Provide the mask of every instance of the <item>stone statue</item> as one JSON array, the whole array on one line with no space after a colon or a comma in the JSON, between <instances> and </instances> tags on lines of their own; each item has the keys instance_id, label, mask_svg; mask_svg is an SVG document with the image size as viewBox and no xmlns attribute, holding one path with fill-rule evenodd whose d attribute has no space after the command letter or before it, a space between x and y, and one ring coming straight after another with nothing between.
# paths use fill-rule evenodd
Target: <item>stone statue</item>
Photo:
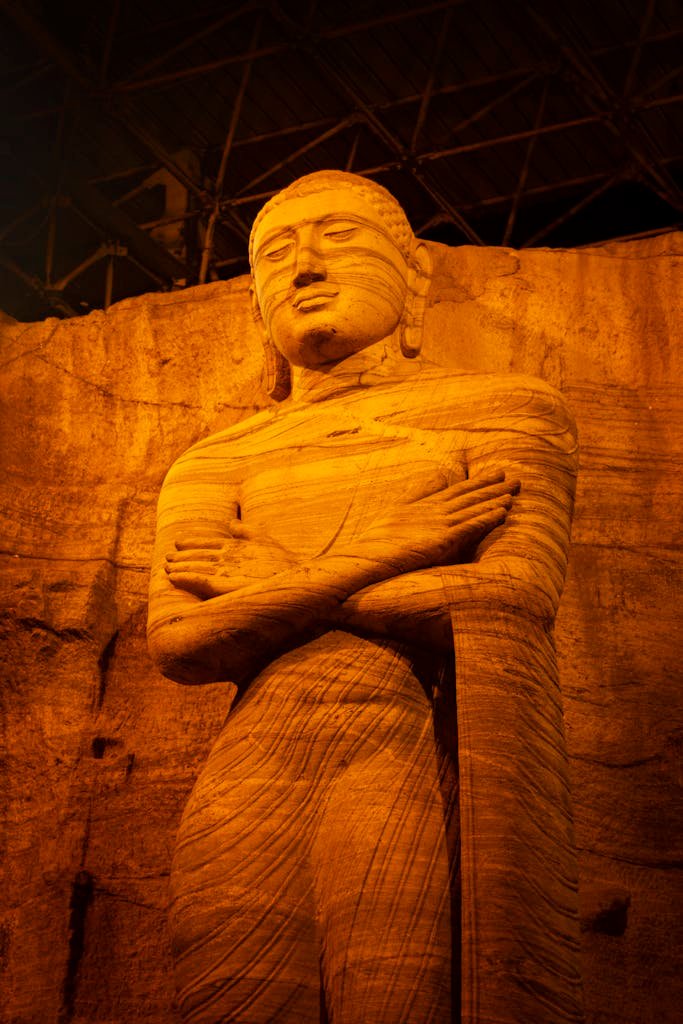
<instances>
[{"instance_id":1,"label":"stone statue","mask_svg":"<svg viewBox=\"0 0 683 1024\"><path fill-rule=\"evenodd\" d=\"M430 277L429 250L416 240L397 201L375 182L342 172L320 172L302 178L270 200L256 218L250 241L254 309L263 331L271 391L280 404L197 444L173 465L162 488L150 600L149 647L162 673L185 684L234 680L239 694L194 789L180 827L172 873L171 928L180 1012L186 1024L316 1024L569 1023L581 1020L576 953L576 882L560 706L551 631L565 572L575 478L575 435L571 418L555 390L531 377L459 374L425 363L419 353Z\"/></svg>"}]
</instances>

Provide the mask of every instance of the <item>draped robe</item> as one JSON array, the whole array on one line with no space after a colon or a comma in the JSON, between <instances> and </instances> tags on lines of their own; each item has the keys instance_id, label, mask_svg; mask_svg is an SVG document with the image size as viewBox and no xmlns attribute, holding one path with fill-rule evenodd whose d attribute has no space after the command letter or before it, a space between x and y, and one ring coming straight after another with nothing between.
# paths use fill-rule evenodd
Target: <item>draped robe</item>
<instances>
[{"instance_id":1,"label":"draped robe","mask_svg":"<svg viewBox=\"0 0 683 1024\"><path fill-rule=\"evenodd\" d=\"M576 874L560 698L551 628L565 573L576 468L575 428L555 389L529 377L456 374L429 368L409 380L351 386L318 401L288 402L199 443L176 462L161 492L149 631L171 629L190 597L167 583L162 560L180 532L217 530L236 514L308 560L352 542L387 506L476 474L502 470L523 482L509 519L482 542L469 563L405 574L361 592L351 624L321 622L262 665L255 641L253 680L245 682L187 808L174 861L172 921L180 1006L185 1022L333 1020L404 1024L453 1019L468 1024L556 1024L581 1021L576 912ZM418 642L425 589L439 593L450 614L455 660Z\"/></svg>"}]
</instances>

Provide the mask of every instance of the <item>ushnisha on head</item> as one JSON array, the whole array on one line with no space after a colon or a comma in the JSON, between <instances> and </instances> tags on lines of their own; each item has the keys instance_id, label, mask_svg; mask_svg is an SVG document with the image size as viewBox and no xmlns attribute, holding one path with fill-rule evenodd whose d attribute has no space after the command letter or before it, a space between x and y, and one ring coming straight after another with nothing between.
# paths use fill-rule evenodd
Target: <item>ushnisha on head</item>
<instances>
[{"instance_id":1,"label":"ushnisha on head","mask_svg":"<svg viewBox=\"0 0 683 1024\"><path fill-rule=\"evenodd\" d=\"M415 238L401 206L388 191L374 181L350 173L332 170L316 172L301 178L271 198L257 215L251 232L249 250L253 283L254 311L263 328L269 391L274 398L285 398L290 388L290 364L322 370L331 367L358 351L397 334L402 354L408 359L419 355L431 265L426 246Z\"/></svg>"}]
</instances>

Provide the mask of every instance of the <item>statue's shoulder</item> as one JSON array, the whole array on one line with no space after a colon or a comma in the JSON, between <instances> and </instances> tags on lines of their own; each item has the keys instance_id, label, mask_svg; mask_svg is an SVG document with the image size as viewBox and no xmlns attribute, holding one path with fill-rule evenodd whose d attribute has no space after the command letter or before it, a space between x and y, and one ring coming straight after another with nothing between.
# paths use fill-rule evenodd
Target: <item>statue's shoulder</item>
<instances>
[{"instance_id":1,"label":"statue's shoulder","mask_svg":"<svg viewBox=\"0 0 683 1024\"><path fill-rule=\"evenodd\" d=\"M428 367L420 376L424 388L429 389L435 401L453 404L454 409L478 410L487 418L494 410L500 414L505 409L519 413L525 412L528 416L555 417L573 428L574 421L565 399L559 390L544 380L530 375L515 373L478 373L460 372L444 368Z\"/></svg>"},{"instance_id":2,"label":"statue's shoulder","mask_svg":"<svg viewBox=\"0 0 683 1024\"><path fill-rule=\"evenodd\" d=\"M554 386L534 376L512 373L473 373L428 366L423 369L405 394L400 417L406 424L460 432L460 442L466 447L476 447L495 438L497 443L508 442L515 436L550 444L570 454L577 452L577 435L575 422L563 396Z\"/></svg>"},{"instance_id":3,"label":"statue's shoulder","mask_svg":"<svg viewBox=\"0 0 683 1024\"><path fill-rule=\"evenodd\" d=\"M499 411L507 410L516 420L525 420L530 423L537 421L543 432L554 429L564 432L575 440L577 431L574 418L562 393L553 385L539 378L530 375L512 374L487 374L482 384L482 397L486 396Z\"/></svg>"},{"instance_id":4,"label":"statue's shoulder","mask_svg":"<svg viewBox=\"0 0 683 1024\"><path fill-rule=\"evenodd\" d=\"M555 400L564 405L562 394L552 385L536 376L518 373L487 373L463 371L427 364L418 375L422 386L431 387L439 384L450 393L474 398L493 395L502 396L518 394L524 394L532 398Z\"/></svg>"},{"instance_id":5,"label":"statue's shoulder","mask_svg":"<svg viewBox=\"0 0 683 1024\"><path fill-rule=\"evenodd\" d=\"M265 427L271 424L277 413L277 407L269 407L255 413L220 431L206 436L195 443L185 454L189 456L197 455L214 450L233 446L242 439L250 437L259 432Z\"/></svg>"},{"instance_id":6,"label":"statue's shoulder","mask_svg":"<svg viewBox=\"0 0 683 1024\"><path fill-rule=\"evenodd\" d=\"M232 466L244 460L257 445L264 429L270 425L274 418L274 408L266 408L222 430L200 439L175 460L165 480L176 480L189 474L195 476L199 468L203 467L209 475L214 468L224 474Z\"/></svg>"}]
</instances>

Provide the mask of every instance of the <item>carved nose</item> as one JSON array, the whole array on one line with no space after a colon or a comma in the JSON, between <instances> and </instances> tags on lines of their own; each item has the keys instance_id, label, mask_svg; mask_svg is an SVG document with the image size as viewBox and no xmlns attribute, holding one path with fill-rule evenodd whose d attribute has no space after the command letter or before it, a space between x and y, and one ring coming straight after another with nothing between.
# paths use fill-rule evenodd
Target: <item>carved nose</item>
<instances>
[{"instance_id":1,"label":"carved nose","mask_svg":"<svg viewBox=\"0 0 683 1024\"><path fill-rule=\"evenodd\" d=\"M304 287L314 282L324 280L325 275L319 271L310 268L298 272L294 282L296 287Z\"/></svg>"},{"instance_id":2,"label":"carved nose","mask_svg":"<svg viewBox=\"0 0 683 1024\"><path fill-rule=\"evenodd\" d=\"M304 287L312 283L326 279L326 275L324 263L319 254L312 249L306 248L301 253L297 262L296 275L294 281L295 287Z\"/></svg>"}]
</instances>

